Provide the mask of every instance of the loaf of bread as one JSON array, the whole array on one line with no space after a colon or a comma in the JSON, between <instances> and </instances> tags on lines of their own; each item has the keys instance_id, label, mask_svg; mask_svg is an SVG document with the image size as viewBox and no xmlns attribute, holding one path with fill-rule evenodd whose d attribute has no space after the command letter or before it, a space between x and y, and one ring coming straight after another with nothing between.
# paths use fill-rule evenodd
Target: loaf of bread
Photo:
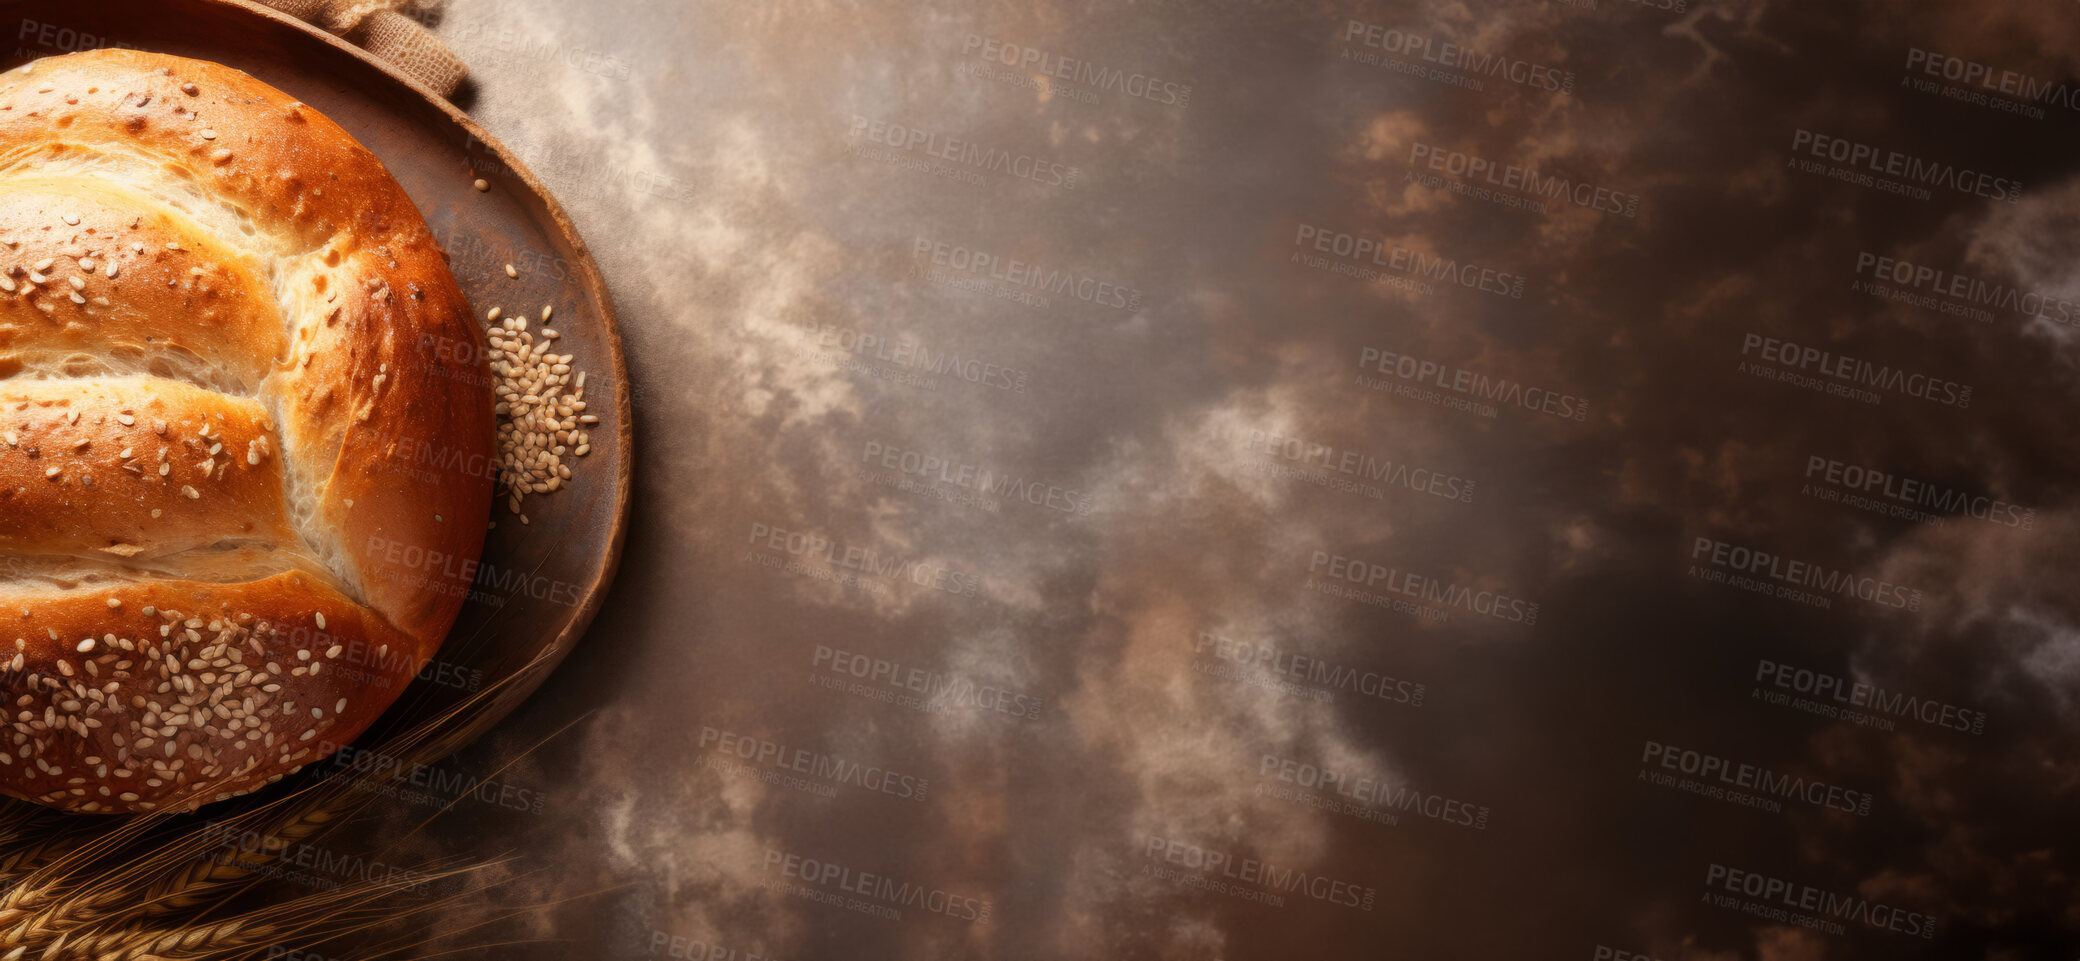
<instances>
[{"instance_id":1,"label":"loaf of bread","mask_svg":"<svg viewBox=\"0 0 2080 961\"><path fill-rule=\"evenodd\" d=\"M386 168L339 126L295 98L223 65L134 51L102 50L42 59L0 75L0 665L6 726L0 729L0 792L73 812L182 811L255 789L350 742L384 712L439 647L467 594L483 543L495 473L493 400L481 333L422 217Z\"/></svg>"}]
</instances>

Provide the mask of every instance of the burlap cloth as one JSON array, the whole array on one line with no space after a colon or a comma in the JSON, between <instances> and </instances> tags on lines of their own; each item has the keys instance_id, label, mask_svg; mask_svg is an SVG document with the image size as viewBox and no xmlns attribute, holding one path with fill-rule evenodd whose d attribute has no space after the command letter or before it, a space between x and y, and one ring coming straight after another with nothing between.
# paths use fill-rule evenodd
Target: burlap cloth
<instances>
[{"instance_id":1,"label":"burlap cloth","mask_svg":"<svg viewBox=\"0 0 2080 961\"><path fill-rule=\"evenodd\" d=\"M467 75L467 68L459 58L421 24L398 10L405 0L259 0L265 4L356 43L449 100Z\"/></svg>"}]
</instances>

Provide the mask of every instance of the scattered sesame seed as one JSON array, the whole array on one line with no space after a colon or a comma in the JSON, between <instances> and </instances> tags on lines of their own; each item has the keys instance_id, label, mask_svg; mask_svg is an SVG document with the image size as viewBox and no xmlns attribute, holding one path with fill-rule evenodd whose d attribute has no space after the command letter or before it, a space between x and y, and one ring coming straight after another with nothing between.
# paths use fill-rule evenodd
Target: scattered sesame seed
<instances>
[{"instance_id":1,"label":"scattered sesame seed","mask_svg":"<svg viewBox=\"0 0 2080 961\"><path fill-rule=\"evenodd\" d=\"M505 272L509 278L517 278L518 272L515 266L509 263L504 266Z\"/></svg>"},{"instance_id":2,"label":"scattered sesame seed","mask_svg":"<svg viewBox=\"0 0 2080 961\"><path fill-rule=\"evenodd\" d=\"M473 185L475 189L481 192L488 191L490 186L485 179L479 178L474 181Z\"/></svg>"}]
</instances>

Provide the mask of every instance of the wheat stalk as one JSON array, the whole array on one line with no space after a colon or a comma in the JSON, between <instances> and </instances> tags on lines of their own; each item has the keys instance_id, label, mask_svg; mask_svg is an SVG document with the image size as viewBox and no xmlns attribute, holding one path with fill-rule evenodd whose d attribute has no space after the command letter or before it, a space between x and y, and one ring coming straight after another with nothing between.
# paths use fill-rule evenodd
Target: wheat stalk
<instances>
[{"instance_id":1,"label":"wheat stalk","mask_svg":"<svg viewBox=\"0 0 2080 961\"><path fill-rule=\"evenodd\" d=\"M268 941L270 933L265 927L249 926L244 920L235 919L211 924L194 925L183 928L122 930L72 937L60 935L31 955L32 945L23 943L1 957L0 961L59 961L64 958L85 961L184 961L222 956L230 951Z\"/></svg>"},{"instance_id":2,"label":"wheat stalk","mask_svg":"<svg viewBox=\"0 0 2080 961\"><path fill-rule=\"evenodd\" d=\"M414 903L400 895L427 882L472 875L501 861L426 864L403 879L357 880L331 889L231 915L229 905L265 893L263 871L285 851L351 819L381 796L365 789L366 778L328 778L212 823L166 814L120 819L70 819L19 802L0 807L0 961L199 961L251 954L262 946L295 940L302 947L321 944L458 903L476 890ZM547 662L539 656L534 662L390 739L375 749L404 762L389 771L390 780L453 746L452 736L467 715ZM225 837L258 839L254 844L226 844Z\"/></svg>"},{"instance_id":3,"label":"wheat stalk","mask_svg":"<svg viewBox=\"0 0 2080 961\"><path fill-rule=\"evenodd\" d=\"M90 924L129 909L156 917L207 903L211 895L243 879L278 852L322 829L338 815L337 806L322 798L296 811L261 840L261 852L240 852L229 858L220 856L221 844L214 844L207 832L192 833L147 853L142 863L118 866L82 892L36 912L35 928L52 933ZM159 864L189 860L188 866L165 872ZM4 899L0 899L0 911L5 911ZM7 916L0 913L0 925Z\"/></svg>"},{"instance_id":4,"label":"wheat stalk","mask_svg":"<svg viewBox=\"0 0 2080 961\"><path fill-rule=\"evenodd\" d=\"M55 828L56 820L55 816L48 820L54 827L55 833L50 833L38 841L19 846L10 845L10 849L0 856L0 881L11 880L47 863L64 852L68 844L75 840L78 832ZM31 833L25 828L21 833Z\"/></svg>"},{"instance_id":5,"label":"wheat stalk","mask_svg":"<svg viewBox=\"0 0 2080 961\"><path fill-rule=\"evenodd\" d=\"M55 961L72 958L117 961L222 957L289 934L330 926L325 938L405 916L409 908L384 911L361 924L346 924L352 909L366 908L420 883L467 873L485 865L469 865L417 872L405 880L360 881L235 917L212 920L206 918L289 845L326 827L338 815L323 796L286 819L254 849L230 858L199 854L196 848L210 845L208 832L194 830L150 848L128 863L116 865L82 886L68 883L75 871L61 876L55 865L32 883L19 883L0 897L0 943L15 947L0 959ZM183 848L192 862L170 872L163 869L163 856ZM80 855L69 851L57 864Z\"/></svg>"}]
</instances>

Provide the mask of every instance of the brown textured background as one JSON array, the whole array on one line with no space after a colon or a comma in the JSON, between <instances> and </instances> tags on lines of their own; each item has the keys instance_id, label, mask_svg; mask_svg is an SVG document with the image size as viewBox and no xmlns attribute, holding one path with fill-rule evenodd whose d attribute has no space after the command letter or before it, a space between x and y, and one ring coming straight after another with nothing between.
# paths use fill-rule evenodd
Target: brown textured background
<instances>
[{"instance_id":1,"label":"brown textured background","mask_svg":"<svg viewBox=\"0 0 2080 961\"><path fill-rule=\"evenodd\" d=\"M501 731L452 763L542 793L541 813L471 803L422 832L425 853L517 852L500 904L557 903L457 940L540 939L497 956L540 958L1593 958L1601 945L1660 958L2064 958L2080 947L2075 891L2076 679L2074 329L2004 314L1982 325L1852 292L1855 254L1869 250L2073 297L2080 207L2072 110L2031 121L1903 88L1905 51L1918 46L2062 81L2075 75L2080 40L2071 3L1906 5L1705 0L1680 13L1620 0L1594 4L588 2L453 0L434 27L473 68L472 114L528 162L571 211L614 287L638 390L637 518L615 594L579 651ZM1696 536L1720 537L1925 588L1918 615L1838 602L1829 612L1701 583L1687 573ZM1802 495L1806 457L1817 453L1967 488L2039 509L2033 533L1981 523L1906 524ZM1644 197L1637 216L1508 210L1404 182L1412 141L1557 171ZM2021 203L1898 198L1785 167L1799 126L2021 179ZM1700 903L1714 861L1937 915L1938 938L1817 933ZM1784 337L1974 385L1968 410L1890 396L1871 407L1738 374L1745 332ZM1875 794L1867 818L1792 803L1774 815L1639 783L1642 742L1664 740ZM1987 713L1981 736L1910 723L1878 732L1751 700L1759 657L1860 678ZM1377 237L1526 277L1522 300L1457 290L1402 294L1293 262L1301 223ZM1533 627L1457 613L1443 626L1306 590L1316 549L1538 600ZM1572 92L1448 87L1342 59L1349 17L1573 71ZM1356 380L1366 347L1408 353L1589 398L1581 423L1511 409L1486 419L1367 389ZM915 238L931 237L1139 289L1140 309L1017 302L916 275ZM1488 808L1484 830L1403 812L1394 826L1266 796L1265 754L1378 777ZM1073 190L1001 175L963 183L855 156L854 117L896 122L1077 167ZM1377 499L1258 472L1250 431L1285 435L1478 481L1471 504L1389 487ZM1198 844L1372 889L1369 911L1290 894L1279 908L1148 874L1150 836ZM1426 685L1420 708L1336 690L1326 700L1208 675L1203 631ZM772 849L990 902L988 924L908 908L894 921L773 890ZM1095 102L969 74L971 33L1191 85L1184 108L1097 90ZM925 778L923 802L841 785L830 798L712 766L706 726ZM861 479L869 442L931 454L1075 491L1087 514L1004 500L996 509ZM848 588L746 559L757 524L972 576L972 597L899 582ZM1032 698L1037 719L959 702L929 713L817 686L821 645ZM1026 391L893 377L900 364L816 353L819 330L917 344L1025 372Z\"/></svg>"}]
</instances>

